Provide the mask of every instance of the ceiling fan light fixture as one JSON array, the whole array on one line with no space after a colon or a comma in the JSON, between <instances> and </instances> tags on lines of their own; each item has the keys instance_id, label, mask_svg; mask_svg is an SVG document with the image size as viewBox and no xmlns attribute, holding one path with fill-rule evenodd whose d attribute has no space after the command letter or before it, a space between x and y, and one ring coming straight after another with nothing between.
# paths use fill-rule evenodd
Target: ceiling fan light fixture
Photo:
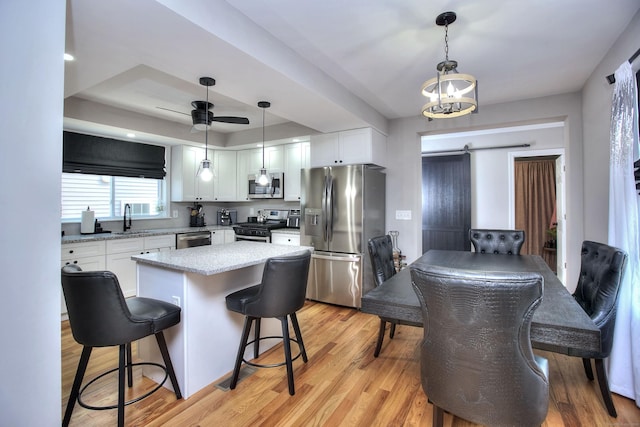
<instances>
[{"instance_id":1,"label":"ceiling fan light fixture","mask_svg":"<svg viewBox=\"0 0 640 427\"><path fill-rule=\"evenodd\" d=\"M453 118L479 111L477 110L478 89L477 80L472 75L459 73L457 69L458 63L448 58L448 25L456 21L456 14L452 12L445 12L436 17L436 24L445 27L445 61L440 62L436 68L438 72L435 77L426 81L421 88L421 93L430 100L422 108L422 114L431 120L437 118Z\"/></svg>"}]
</instances>

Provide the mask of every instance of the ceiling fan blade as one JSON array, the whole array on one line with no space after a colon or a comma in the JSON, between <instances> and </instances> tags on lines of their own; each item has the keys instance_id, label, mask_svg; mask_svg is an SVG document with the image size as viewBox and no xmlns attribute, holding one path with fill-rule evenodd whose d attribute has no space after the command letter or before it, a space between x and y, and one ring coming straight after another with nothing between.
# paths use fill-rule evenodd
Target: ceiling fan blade
<instances>
[{"instance_id":1,"label":"ceiling fan blade","mask_svg":"<svg viewBox=\"0 0 640 427\"><path fill-rule=\"evenodd\" d=\"M172 112L189 116L191 114L183 112L167 108L164 107L156 106L156 108L167 111Z\"/></svg>"},{"instance_id":2,"label":"ceiling fan blade","mask_svg":"<svg viewBox=\"0 0 640 427\"><path fill-rule=\"evenodd\" d=\"M249 122L248 118L244 117L224 116L214 116L212 120L213 121L228 123L237 124L249 124Z\"/></svg>"}]
</instances>

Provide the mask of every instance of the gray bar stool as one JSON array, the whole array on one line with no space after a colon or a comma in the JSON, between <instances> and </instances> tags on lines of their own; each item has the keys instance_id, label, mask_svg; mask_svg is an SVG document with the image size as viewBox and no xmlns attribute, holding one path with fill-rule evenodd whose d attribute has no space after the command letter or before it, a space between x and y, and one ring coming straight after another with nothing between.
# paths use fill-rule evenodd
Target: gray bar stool
<instances>
[{"instance_id":1,"label":"gray bar stool","mask_svg":"<svg viewBox=\"0 0 640 427\"><path fill-rule=\"evenodd\" d=\"M177 306L163 301L140 297L124 299L117 277L110 271L83 271L75 264L62 267L61 280L73 337L83 348L62 424L68 426L76 401L84 408L98 410L118 408L118 426L124 426L124 406L141 400L158 390L169 376L177 399L182 397L163 333L164 330L179 323L181 318L181 308ZM138 365L152 365L163 369L165 373L164 380L153 389L145 394L126 402L124 384L126 367L128 378L128 386L132 388L132 367ZM82 402L82 393L98 379L118 370L118 405L104 406L93 406ZM119 366L98 376L80 389L93 347L119 346ZM154 363L132 363L131 342L151 335L155 335L164 361L164 366Z\"/></svg>"},{"instance_id":2,"label":"gray bar stool","mask_svg":"<svg viewBox=\"0 0 640 427\"><path fill-rule=\"evenodd\" d=\"M245 315L244 326L234 369L230 383L230 389L235 389L238 379L242 362L252 366L261 367L272 367L286 365L289 390L290 395L295 395L292 361L301 356L304 362L308 360L297 319L296 312L304 305L311 254L307 252L302 255L270 258L265 262L261 284L231 293L226 298L227 309ZM254 344L254 359L259 357L259 341L267 338L282 338L284 347L285 362L268 365L251 362L244 359L245 348L250 344ZM282 325L282 337L260 337L260 322L262 318L276 318L280 320ZM297 342L300 353L292 359L290 345L291 341ZM288 324L289 317L295 333L295 338L290 338ZM248 341L251 327L255 320L254 341Z\"/></svg>"}]
</instances>

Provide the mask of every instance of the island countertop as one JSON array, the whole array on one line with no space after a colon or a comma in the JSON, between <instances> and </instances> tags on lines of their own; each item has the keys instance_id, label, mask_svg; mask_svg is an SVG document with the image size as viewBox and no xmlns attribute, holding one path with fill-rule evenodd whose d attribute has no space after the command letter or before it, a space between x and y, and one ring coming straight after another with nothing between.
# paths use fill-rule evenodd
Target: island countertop
<instances>
[{"instance_id":1,"label":"island countertop","mask_svg":"<svg viewBox=\"0 0 640 427\"><path fill-rule=\"evenodd\" d=\"M268 258L280 256L295 255L314 250L312 247L269 244L258 242L238 241L222 245L204 246L168 251L137 255L130 257L139 263L147 264L166 268L208 276L245 267L259 264L265 262Z\"/></svg>"}]
</instances>

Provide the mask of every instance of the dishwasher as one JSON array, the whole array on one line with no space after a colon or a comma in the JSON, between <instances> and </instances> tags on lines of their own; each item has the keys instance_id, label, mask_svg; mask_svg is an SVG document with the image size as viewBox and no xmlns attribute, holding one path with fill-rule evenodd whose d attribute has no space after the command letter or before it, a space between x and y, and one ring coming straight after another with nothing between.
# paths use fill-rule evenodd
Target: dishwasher
<instances>
[{"instance_id":1,"label":"dishwasher","mask_svg":"<svg viewBox=\"0 0 640 427\"><path fill-rule=\"evenodd\" d=\"M176 233L176 249L180 249L200 246L211 245L211 232L207 231L197 231L199 232L194 232Z\"/></svg>"}]
</instances>

